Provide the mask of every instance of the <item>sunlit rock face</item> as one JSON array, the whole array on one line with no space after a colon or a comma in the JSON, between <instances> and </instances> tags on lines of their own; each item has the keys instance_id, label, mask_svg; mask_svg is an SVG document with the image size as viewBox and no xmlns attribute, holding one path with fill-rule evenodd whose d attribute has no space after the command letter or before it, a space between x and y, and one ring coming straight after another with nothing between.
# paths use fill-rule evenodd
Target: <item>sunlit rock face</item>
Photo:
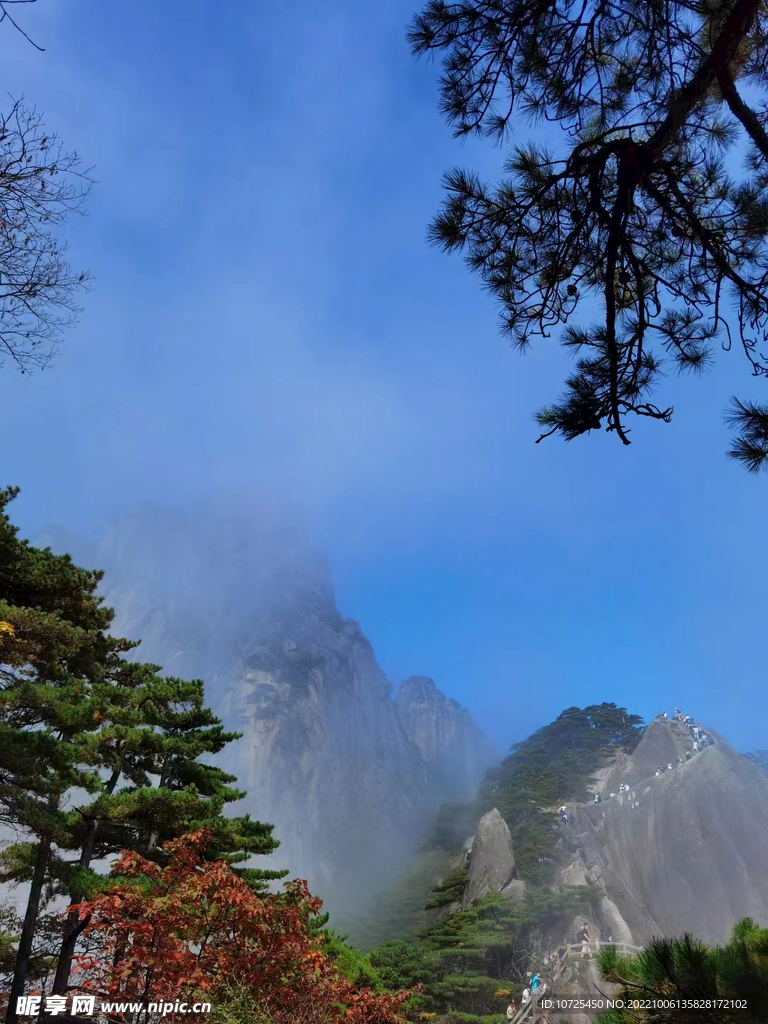
<instances>
[{"instance_id":1,"label":"sunlit rock face","mask_svg":"<svg viewBox=\"0 0 768 1024\"><path fill-rule=\"evenodd\" d=\"M68 550L79 564L105 570L102 592L116 611L114 632L143 641L133 656L159 664L167 674L205 679L208 703L242 736L220 759L249 795L233 809L273 823L282 847L268 859L270 867L287 867L292 877L306 877L339 921L362 912L365 902L409 862L439 802L473 797L483 771L498 755L465 710L442 695L431 680L406 681L396 700L359 625L338 613L327 567L298 526L279 509L261 506L236 512L205 509L186 514L150 507L121 519L96 543L85 544L52 529L35 540L59 551Z\"/></svg>"},{"instance_id":2,"label":"sunlit rock face","mask_svg":"<svg viewBox=\"0 0 768 1024\"><path fill-rule=\"evenodd\" d=\"M746 916L768 923L768 780L758 767L710 730L717 743L695 754L681 765L656 777L656 766L672 762L692 746L689 732L679 723L652 721L633 755L617 764L617 776L608 780L602 803L573 809L566 836L575 860L563 873L562 884L590 884L604 920L599 922L604 933L641 943L655 935L680 935L687 931L710 944L726 941L733 923ZM631 788L618 794L621 780Z\"/></svg>"}]
</instances>

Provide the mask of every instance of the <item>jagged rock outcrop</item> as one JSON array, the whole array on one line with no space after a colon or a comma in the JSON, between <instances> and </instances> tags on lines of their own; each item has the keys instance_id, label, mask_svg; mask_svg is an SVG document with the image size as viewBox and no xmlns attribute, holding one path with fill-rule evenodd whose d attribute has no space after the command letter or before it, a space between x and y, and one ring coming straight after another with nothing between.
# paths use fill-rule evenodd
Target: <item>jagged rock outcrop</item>
<instances>
[{"instance_id":1,"label":"jagged rock outcrop","mask_svg":"<svg viewBox=\"0 0 768 1024\"><path fill-rule=\"evenodd\" d=\"M269 859L269 867L288 867L292 876L306 877L341 922L364 910L365 901L411 859L439 801L461 799L476 780L485 742L469 716L431 685L423 708L407 683L398 705L358 624L338 614L326 564L282 510L260 506L235 513L210 507L189 515L162 509L144 509L119 521L98 542L88 545L51 530L35 541L71 552L78 564L106 570L102 593L116 610L115 633L143 640L135 657L159 663L168 674L205 679L207 700L228 726L244 734L220 759L249 796L233 809L273 823L281 846Z\"/></svg>"},{"instance_id":2,"label":"jagged rock outcrop","mask_svg":"<svg viewBox=\"0 0 768 1024\"><path fill-rule=\"evenodd\" d=\"M641 740L631 756L623 753L618 756L612 771L608 775L603 784L601 792L604 797L611 792L618 792L621 782L631 786L646 779L653 777L659 765L676 764L678 755L684 758L687 752L693 752L693 741L689 730L680 722L654 720L644 731Z\"/></svg>"},{"instance_id":3,"label":"jagged rock outcrop","mask_svg":"<svg viewBox=\"0 0 768 1024\"><path fill-rule=\"evenodd\" d=\"M405 680L396 691L395 703L399 719L406 734L424 759L430 775L443 793L450 788L456 801L474 799L486 768L502 759L501 754L476 725L470 713L455 701L444 696L429 677L413 676Z\"/></svg>"},{"instance_id":4,"label":"jagged rock outcrop","mask_svg":"<svg viewBox=\"0 0 768 1024\"><path fill-rule=\"evenodd\" d=\"M711 944L725 941L734 922L746 916L768 922L768 780L752 762L739 754L721 737L707 730L717 741L671 771L655 776L657 764L673 762L691 746L688 731L678 723L654 721L648 726L634 754L616 767L631 789L599 804L574 808L566 831L574 860L562 875L563 884L583 883L582 863L601 915L600 928L617 938L624 925L635 943L646 942L653 934L678 935L688 931ZM612 778L606 788L617 792L619 778Z\"/></svg>"},{"instance_id":5,"label":"jagged rock outcrop","mask_svg":"<svg viewBox=\"0 0 768 1024\"><path fill-rule=\"evenodd\" d=\"M463 905L465 909L488 894L501 892L516 876L516 867L510 830L498 810L494 808L482 817L478 825L471 851L468 880L464 895Z\"/></svg>"}]
</instances>

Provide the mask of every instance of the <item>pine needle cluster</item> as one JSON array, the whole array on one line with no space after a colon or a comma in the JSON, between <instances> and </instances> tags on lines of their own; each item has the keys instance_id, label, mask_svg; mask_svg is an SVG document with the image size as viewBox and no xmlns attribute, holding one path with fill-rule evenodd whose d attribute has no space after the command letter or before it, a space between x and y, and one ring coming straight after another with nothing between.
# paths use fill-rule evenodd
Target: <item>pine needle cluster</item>
<instances>
[{"instance_id":1,"label":"pine needle cluster","mask_svg":"<svg viewBox=\"0 0 768 1024\"><path fill-rule=\"evenodd\" d=\"M701 374L712 362L714 342L740 346L755 377L768 377L768 112L742 96L742 82L754 93L768 85L768 6L764 0L475 0L455 3L430 0L411 25L409 39L415 55L442 53L441 110L459 137L478 135L501 142L515 129L515 117L556 124L562 131L558 153L536 144L514 146L503 181L491 186L462 169L445 175L446 200L431 229L431 240L447 251L460 251L502 308L502 329L519 351L556 330L576 362L560 398L536 414L543 438L556 433L569 440L602 427L629 444L629 420L636 415L669 422L674 408L654 403L653 394L668 368ZM729 417L738 434L728 455L753 472L768 467L768 405L739 404ZM597 297L606 311L602 322L586 327L579 322L584 300ZM742 176L734 177L726 163L747 143Z\"/></svg>"}]
</instances>

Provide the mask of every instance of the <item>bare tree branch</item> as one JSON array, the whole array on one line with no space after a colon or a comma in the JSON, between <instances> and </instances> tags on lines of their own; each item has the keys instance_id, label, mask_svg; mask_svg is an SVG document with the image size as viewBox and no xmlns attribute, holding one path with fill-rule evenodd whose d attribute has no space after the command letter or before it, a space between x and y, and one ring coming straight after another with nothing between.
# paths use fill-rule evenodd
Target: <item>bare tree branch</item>
<instances>
[{"instance_id":1,"label":"bare tree branch","mask_svg":"<svg viewBox=\"0 0 768 1024\"><path fill-rule=\"evenodd\" d=\"M73 271L64 258L65 247L58 230L72 214L83 212L83 205L92 186L92 179L75 153L66 153L58 137L46 133L40 114L16 101L7 115L0 115L0 364L3 357L10 358L23 373L48 364L55 353L55 345L65 328L73 325L78 309L74 300L75 292L88 286L88 273Z\"/></svg>"}]
</instances>

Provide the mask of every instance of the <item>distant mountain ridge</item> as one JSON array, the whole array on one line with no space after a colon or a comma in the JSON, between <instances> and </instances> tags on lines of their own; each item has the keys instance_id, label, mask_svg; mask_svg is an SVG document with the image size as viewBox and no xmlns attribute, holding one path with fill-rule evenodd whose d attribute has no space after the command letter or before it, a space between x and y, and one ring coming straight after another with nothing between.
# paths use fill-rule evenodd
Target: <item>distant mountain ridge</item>
<instances>
[{"instance_id":1,"label":"distant mountain ridge","mask_svg":"<svg viewBox=\"0 0 768 1024\"><path fill-rule=\"evenodd\" d=\"M245 735L224 754L221 764L234 773L249 796L236 809L273 823L282 847L270 858L270 867L288 867L292 875L306 878L340 921L363 912L364 906L409 860L440 804L475 794L485 769L501 756L461 706L445 697L427 677L411 677L394 694L358 624L338 614L327 566L300 529L278 509L261 506L233 511L208 508L190 514L149 507L121 519L96 542L84 543L52 527L34 541L71 554L80 565L105 570L102 593L116 611L114 632L142 642L135 657L160 664L166 673L205 680L207 700L228 725Z\"/></svg>"}]
</instances>

